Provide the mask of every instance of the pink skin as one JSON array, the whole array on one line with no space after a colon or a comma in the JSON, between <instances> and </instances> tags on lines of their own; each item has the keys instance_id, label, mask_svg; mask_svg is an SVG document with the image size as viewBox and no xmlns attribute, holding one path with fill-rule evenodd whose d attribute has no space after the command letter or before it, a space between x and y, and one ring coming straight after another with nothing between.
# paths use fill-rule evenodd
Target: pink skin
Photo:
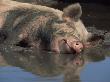
<instances>
[{"instance_id":1,"label":"pink skin","mask_svg":"<svg viewBox=\"0 0 110 82\"><path fill-rule=\"evenodd\" d=\"M77 52L75 53L80 53L83 49L84 47L82 43L78 41L73 41L70 46L72 48Z\"/></svg>"},{"instance_id":2,"label":"pink skin","mask_svg":"<svg viewBox=\"0 0 110 82\"><path fill-rule=\"evenodd\" d=\"M74 53L75 50L77 52L75 53L80 53L84 47L83 44L76 39L72 37L68 38L57 38L53 40L51 46L51 50L57 53Z\"/></svg>"},{"instance_id":3,"label":"pink skin","mask_svg":"<svg viewBox=\"0 0 110 82\"><path fill-rule=\"evenodd\" d=\"M73 65L80 66L82 66L84 64L84 60L82 58L78 57L76 57L73 61Z\"/></svg>"}]
</instances>

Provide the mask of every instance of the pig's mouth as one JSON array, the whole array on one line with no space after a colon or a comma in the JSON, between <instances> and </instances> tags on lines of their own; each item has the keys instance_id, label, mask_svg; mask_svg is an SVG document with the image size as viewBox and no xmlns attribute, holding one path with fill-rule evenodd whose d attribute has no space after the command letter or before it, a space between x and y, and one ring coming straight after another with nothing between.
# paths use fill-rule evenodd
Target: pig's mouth
<instances>
[{"instance_id":1,"label":"pig's mouth","mask_svg":"<svg viewBox=\"0 0 110 82\"><path fill-rule=\"evenodd\" d=\"M71 52L73 53L71 54L74 54L79 53L67 43L66 43L68 47L69 47Z\"/></svg>"},{"instance_id":2,"label":"pig's mouth","mask_svg":"<svg viewBox=\"0 0 110 82\"><path fill-rule=\"evenodd\" d=\"M80 52L75 49L68 44L66 40L63 39L66 44L70 50L71 53L74 54L78 53L78 54L82 52L80 50ZM72 41L76 43L76 42L80 42L78 41Z\"/></svg>"}]
</instances>

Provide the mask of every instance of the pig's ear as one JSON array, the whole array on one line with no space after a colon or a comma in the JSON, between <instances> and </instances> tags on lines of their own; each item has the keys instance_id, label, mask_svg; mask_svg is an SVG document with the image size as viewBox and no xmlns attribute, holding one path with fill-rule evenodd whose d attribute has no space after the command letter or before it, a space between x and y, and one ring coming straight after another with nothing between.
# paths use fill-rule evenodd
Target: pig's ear
<instances>
[{"instance_id":1,"label":"pig's ear","mask_svg":"<svg viewBox=\"0 0 110 82\"><path fill-rule=\"evenodd\" d=\"M68 17L74 19L76 21L80 18L82 14L82 10L80 4L78 3L74 3L76 4L69 5L68 7L64 8L63 13L64 11L63 17Z\"/></svg>"}]
</instances>

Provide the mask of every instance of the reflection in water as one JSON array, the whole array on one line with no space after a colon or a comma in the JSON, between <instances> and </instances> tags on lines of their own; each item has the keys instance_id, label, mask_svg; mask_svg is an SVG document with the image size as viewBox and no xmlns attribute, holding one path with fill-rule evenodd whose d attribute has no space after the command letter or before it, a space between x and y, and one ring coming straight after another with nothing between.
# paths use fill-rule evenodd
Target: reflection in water
<instances>
[{"instance_id":1,"label":"reflection in water","mask_svg":"<svg viewBox=\"0 0 110 82\"><path fill-rule=\"evenodd\" d=\"M68 64L65 71L65 75L64 82L74 82L72 81L76 82L80 82L80 72L82 68L83 68L85 63L84 59L80 56L75 58L74 59L74 60L68 63Z\"/></svg>"},{"instance_id":2,"label":"reflection in water","mask_svg":"<svg viewBox=\"0 0 110 82\"><path fill-rule=\"evenodd\" d=\"M28 75L32 75L32 80L30 76L30 80L29 82L34 82L33 80L35 77L35 81L40 82L41 80L45 82L64 82L83 82L82 75L81 76L80 72L82 73L83 72L84 79L87 75L84 71L85 66L90 65L87 63L92 62L99 62L106 59L106 56L110 56L110 54L109 50L102 47L99 47L91 49L86 50L84 53L77 56L75 56L71 54L57 54L50 52L46 52L44 51L40 52L40 50L36 51L37 50L26 49L22 49L18 47L12 46L7 46L3 45L3 46L0 50L3 57L5 61L5 63L7 62L8 64L16 67L20 67L21 69L16 68L6 68L7 70L8 72L11 71L7 69L10 69L12 70L15 69L17 71L16 74L17 75L19 74L19 70L24 73L24 76L21 73L20 75L22 76L18 77L20 76L16 77L20 79L17 79L21 82L23 82L19 80L24 77L26 78L24 79L28 79ZM14 74L11 75L13 75L10 79L14 77ZM24 82L28 82L29 81L22 81ZM93 67L89 67L92 69L93 69ZM1 81L4 78L0 79L0 80ZM25 71L28 71L26 74ZM99 68L98 66L97 69ZM25 70L20 70L23 69ZM13 82L15 81L10 81ZM27 78L25 77L27 76ZM80 79L81 77L81 81ZM5 82L7 82L6 80Z\"/></svg>"},{"instance_id":3,"label":"reflection in water","mask_svg":"<svg viewBox=\"0 0 110 82\"><path fill-rule=\"evenodd\" d=\"M14 67L9 66L5 67L0 67L0 82L24 82L22 81L27 82L31 82L29 81L34 82L36 82L31 80L36 80L36 76L32 75L31 73L25 72L17 67Z\"/></svg>"},{"instance_id":4,"label":"reflection in water","mask_svg":"<svg viewBox=\"0 0 110 82\"><path fill-rule=\"evenodd\" d=\"M0 82L61 82L62 80L63 79L59 79L63 77L61 75L57 77L48 78L44 78L39 76L37 76L29 72L24 71L24 70L17 67L14 67L9 66L5 67L0 67Z\"/></svg>"}]
</instances>

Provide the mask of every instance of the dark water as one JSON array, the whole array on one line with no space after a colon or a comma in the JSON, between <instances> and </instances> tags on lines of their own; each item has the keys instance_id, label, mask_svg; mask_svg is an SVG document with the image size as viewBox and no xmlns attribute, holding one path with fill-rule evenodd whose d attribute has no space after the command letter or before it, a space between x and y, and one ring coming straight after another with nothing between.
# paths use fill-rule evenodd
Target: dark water
<instances>
[{"instance_id":1,"label":"dark water","mask_svg":"<svg viewBox=\"0 0 110 82\"><path fill-rule=\"evenodd\" d=\"M83 53L77 56L75 56L71 54L57 54L50 52L41 51L41 50L24 49L17 47L9 45L10 46L4 45L0 45L1 46L0 49L0 82L110 82L110 33L107 34L103 45L90 49L88 49ZM109 32L110 26L110 22L109 24L110 18L110 13L109 9L110 7L104 6L100 6L102 5L97 6L92 4L92 7L90 4L89 6L85 5L84 7L87 7L87 9L84 9L85 14L84 14L83 18L82 18L88 27L92 27L94 26L99 29L101 29L101 31L106 30Z\"/></svg>"}]
</instances>

